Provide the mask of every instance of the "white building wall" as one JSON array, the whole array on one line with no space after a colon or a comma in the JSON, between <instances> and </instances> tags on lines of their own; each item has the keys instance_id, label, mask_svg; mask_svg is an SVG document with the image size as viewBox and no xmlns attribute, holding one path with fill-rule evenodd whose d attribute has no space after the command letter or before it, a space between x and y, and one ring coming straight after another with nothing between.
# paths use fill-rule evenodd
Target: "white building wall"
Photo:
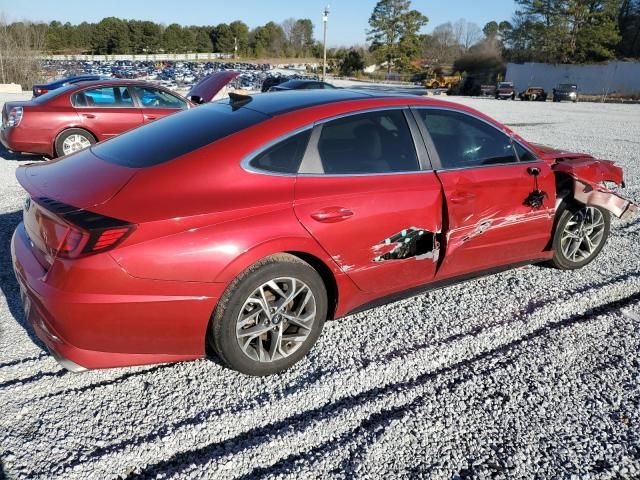
<instances>
[{"instance_id":1,"label":"white building wall","mask_svg":"<svg viewBox=\"0 0 640 480\"><path fill-rule=\"evenodd\" d=\"M640 63L632 62L611 62L607 64L580 65L531 63L519 64L509 63L507 67L506 81L514 82L517 91L521 91L530 86L539 86L550 92L557 85L561 83L576 83L581 94L601 95L615 93L627 94L640 93Z\"/></svg>"}]
</instances>

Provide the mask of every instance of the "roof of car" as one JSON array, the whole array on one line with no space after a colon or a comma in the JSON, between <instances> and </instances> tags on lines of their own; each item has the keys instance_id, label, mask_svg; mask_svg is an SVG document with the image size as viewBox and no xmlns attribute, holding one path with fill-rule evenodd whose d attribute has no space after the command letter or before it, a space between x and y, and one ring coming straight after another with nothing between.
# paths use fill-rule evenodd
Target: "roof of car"
<instances>
[{"instance_id":1,"label":"roof of car","mask_svg":"<svg viewBox=\"0 0 640 480\"><path fill-rule=\"evenodd\" d=\"M157 83L147 81L128 79L119 79L115 78L113 79L107 79L88 81L83 82L74 84L80 88L115 85L132 85L147 86L161 88L167 88Z\"/></svg>"},{"instance_id":2,"label":"roof of car","mask_svg":"<svg viewBox=\"0 0 640 480\"><path fill-rule=\"evenodd\" d=\"M241 108L247 108L270 116L274 116L297 110L338 102L370 99L375 98L412 98L417 100L422 98L411 95L402 95L398 94L365 92L360 90L340 89L333 90L285 90L276 94L268 93L252 95L243 101L231 99L220 100L220 102Z\"/></svg>"}]
</instances>

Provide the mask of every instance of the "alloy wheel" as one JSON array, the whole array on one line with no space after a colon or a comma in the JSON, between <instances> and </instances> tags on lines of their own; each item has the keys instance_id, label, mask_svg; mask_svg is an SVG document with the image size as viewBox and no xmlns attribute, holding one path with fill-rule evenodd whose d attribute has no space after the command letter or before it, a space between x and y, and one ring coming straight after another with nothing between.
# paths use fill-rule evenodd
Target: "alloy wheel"
<instances>
[{"instance_id":1,"label":"alloy wheel","mask_svg":"<svg viewBox=\"0 0 640 480\"><path fill-rule=\"evenodd\" d=\"M316 300L309 286L300 280L292 277L283 277L271 280L257 287L245 301L236 322L236 338L241 349L245 355L255 361L269 363L289 357L303 345L311 333L316 317Z\"/></svg>"},{"instance_id":2,"label":"alloy wheel","mask_svg":"<svg viewBox=\"0 0 640 480\"><path fill-rule=\"evenodd\" d=\"M573 214L573 215L566 224L561 237L561 247L563 255L569 260L573 262L581 262L591 257L598 249L604 238L605 230L605 220L602 213L598 209L591 207L584 207Z\"/></svg>"},{"instance_id":3,"label":"alloy wheel","mask_svg":"<svg viewBox=\"0 0 640 480\"><path fill-rule=\"evenodd\" d=\"M67 137L63 142L62 146L63 154L66 155L82 150L91 146L90 141L85 137L81 135L77 134L72 134Z\"/></svg>"}]
</instances>

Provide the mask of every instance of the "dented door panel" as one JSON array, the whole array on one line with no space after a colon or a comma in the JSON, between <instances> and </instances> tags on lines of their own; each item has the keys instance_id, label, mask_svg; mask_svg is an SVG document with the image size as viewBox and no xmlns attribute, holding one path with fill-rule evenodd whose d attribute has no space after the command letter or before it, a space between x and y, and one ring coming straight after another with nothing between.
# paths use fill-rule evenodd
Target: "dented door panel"
<instances>
[{"instance_id":1,"label":"dented door panel","mask_svg":"<svg viewBox=\"0 0 640 480\"><path fill-rule=\"evenodd\" d=\"M298 176L295 191L295 211L300 221L347 275L364 291L386 293L427 283L433 279L439 255L439 234L442 228L442 210L443 200L440 183L433 172L418 172L414 173L364 176ZM330 221L318 215L332 211L337 214L347 211L351 214L337 221Z\"/></svg>"},{"instance_id":2,"label":"dented door panel","mask_svg":"<svg viewBox=\"0 0 640 480\"><path fill-rule=\"evenodd\" d=\"M459 275L501 264L513 263L542 257L551 237L555 210L555 179L551 168L543 162L531 163L518 163L510 165L437 172L445 193L447 218L443 243L445 252L437 278ZM530 204L530 195L537 190L541 191L541 205L536 208ZM529 172L532 166L540 170L537 181Z\"/></svg>"}]
</instances>

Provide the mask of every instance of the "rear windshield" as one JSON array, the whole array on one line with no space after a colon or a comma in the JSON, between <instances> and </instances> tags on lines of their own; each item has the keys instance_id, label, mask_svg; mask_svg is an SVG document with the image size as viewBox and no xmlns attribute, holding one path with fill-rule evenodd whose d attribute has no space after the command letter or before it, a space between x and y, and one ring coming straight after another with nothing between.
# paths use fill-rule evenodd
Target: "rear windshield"
<instances>
[{"instance_id":1,"label":"rear windshield","mask_svg":"<svg viewBox=\"0 0 640 480\"><path fill-rule=\"evenodd\" d=\"M226 103L211 103L171 115L92 147L93 153L105 161L132 168L142 168L161 164L193 151L246 128L268 119L267 115L246 108L234 109Z\"/></svg>"},{"instance_id":2,"label":"rear windshield","mask_svg":"<svg viewBox=\"0 0 640 480\"><path fill-rule=\"evenodd\" d=\"M65 92L72 89L76 88L77 85L71 84L62 87L51 90L44 94L34 98L31 101L38 104L43 104Z\"/></svg>"}]
</instances>

